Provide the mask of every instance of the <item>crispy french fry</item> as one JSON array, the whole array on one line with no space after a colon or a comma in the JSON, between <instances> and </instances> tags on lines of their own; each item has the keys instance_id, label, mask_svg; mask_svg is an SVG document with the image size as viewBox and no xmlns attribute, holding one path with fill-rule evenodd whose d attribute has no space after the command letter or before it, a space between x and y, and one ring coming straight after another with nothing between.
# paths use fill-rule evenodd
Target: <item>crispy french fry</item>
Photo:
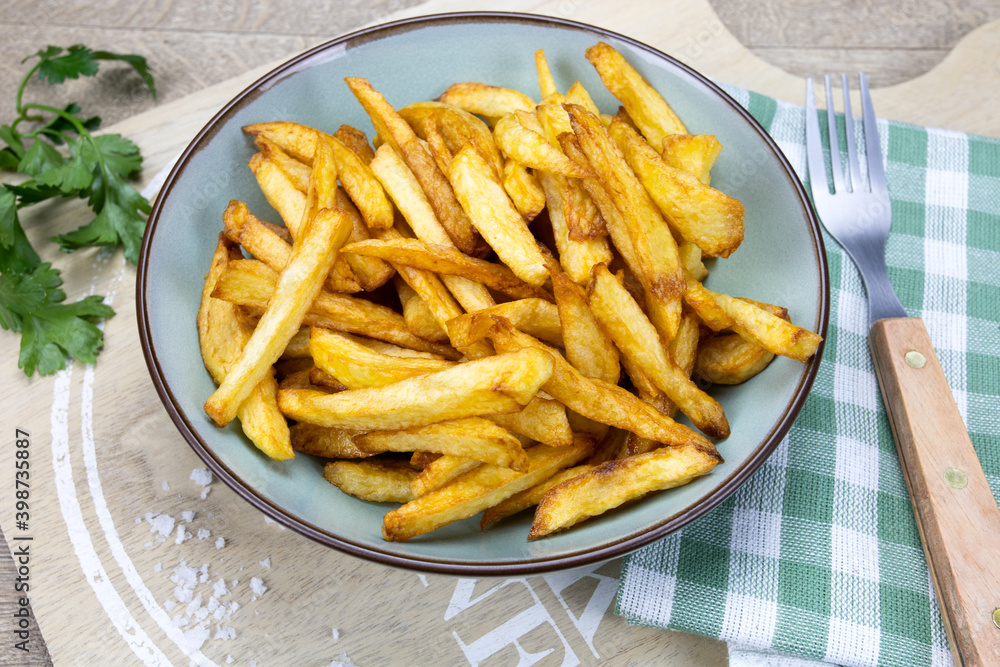
<instances>
[{"instance_id":1,"label":"crispy french fry","mask_svg":"<svg viewBox=\"0 0 1000 667\"><path fill-rule=\"evenodd\" d=\"M349 389L380 386L401 380L443 370L454 366L455 362L415 357L399 357L378 352L358 343L351 335L312 327L310 339L310 351L316 366L341 382Z\"/></svg>"},{"instance_id":2,"label":"crispy french fry","mask_svg":"<svg viewBox=\"0 0 1000 667\"><path fill-rule=\"evenodd\" d=\"M324 427L306 423L300 422L290 426L292 447L298 452L326 458L348 458L352 459L365 458L378 453L372 448L363 449L353 442L357 432L340 429Z\"/></svg>"},{"instance_id":3,"label":"crispy french fry","mask_svg":"<svg viewBox=\"0 0 1000 667\"><path fill-rule=\"evenodd\" d=\"M421 472L411 481L411 491L415 498L422 496L429 492L444 486L452 480L482 465L479 461L461 457L444 455L439 458L427 464Z\"/></svg>"},{"instance_id":4,"label":"crispy french fry","mask_svg":"<svg viewBox=\"0 0 1000 667\"><path fill-rule=\"evenodd\" d=\"M289 155L279 146L263 135L256 137L254 142L266 158L275 163L298 190L304 193L308 190L308 184L311 171L310 166Z\"/></svg>"},{"instance_id":5,"label":"crispy french fry","mask_svg":"<svg viewBox=\"0 0 1000 667\"><path fill-rule=\"evenodd\" d=\"M710 171L722 149L722 145L715 135L698 135L676 134L664 136L663 141L662 158L666 164L684 171L693 175L706 185L711 185Z\"/></svg>"},{"instance_id":6,"label":"crispy french fry","mask_svg":"<svg viewBox=\"0 0 1000 667\"><path fill-rule=\"evenodd\" d=\"M277 212L294 237L301 221L306 202L306 195L299 191L277 163L267 158L261 153L254 153L249 162L249 167L254 174L258 184L269 203Z\"/></svg>"},{"instance_id":7,"label":"crispy french fry","mask_svg":"<svg viewBox=\"0 0 1000 667\"><path fill-rule=\"evenodd\" d=\"M501 180L503 187L517 210L526 220L531 221L544 209L546 203L544 191L536 174L523 165L513 160L509 159L504 162Z\"/></svg>"},{"instance_id":8,"label":"crispy french fry","mask_svg":"<svg viewBox=\"0 0 1000 667\"><path fill-rule=\"evenodd\" d=\"M483 513L480 523L481 530L485 530L491 524L518 513L530 507L536 506L550 489L559 484L595 468L594 464L583 464L559 472L538 484L514 495L486 509Z\"/></svg>"},{"instance_id":9,"label":"crispy french fry","mask_svg":"<svg viewBox=\"0 0 1000 667\"><path fill-rule=\"evenodd\" d=\"M373 88L367 80L348 76L345 81L372 120L378 132L401 156L420 184L439 221L443 225L452 241L465 253L474 254L477 248L476 234L470 220L456 199L448 180L441 172L412 129L380 93Z\"/></svg>"},{"instance_id":10,"label":"crispy french fry","mask_svg":"<svg viewBox=\"0 0 1000 667\"><path fill-rule=\"evenodd\" d=\"M450 347L430 342L416 336L408 330L402 316L391 309L360 298L325 291L321 291L314 300L304 316L303 324L362 335L418 350L431 352L455 359L459 356ZM228 270L220 277L212 296L246 307L255 314L262 315L276 289L278 274L260 262L252 260L239 260L230 263Z\"/></svg>"},{"instance_id":11,"label":"crispy french fry","mask_svg":"<svg viewBox=\"0 0 1000 667\"><path fill-rule=\"evenodd\" d=\"M384 502L405 503L413 499L409 484L419 471L405 462L385 459L381 460L349 461L332 461L325 465L323 475L326 480L344 492L362 499L374 502Z\"/></svg>"},{"instance_id":12,"label":"crispy french fry","mask_svg":"<svg viewBox=\"0 0 1000 667\"><path fill-rule=\"evenodd\" d=\"M515 353L498 355L464 363L443 371L406 379L388 385L329 394L306 390L279 391L278 403L283 413L294 419L325 426L363 430L380 430L416 427L440 421L496 413L515 412L530 401L540 386L546 382L552 373L552 362L548 355L529 349L530 354Z\"/></svg>"},{"instance_id":13,"label":"crispy french fry","mask_svg":"<svg viewBox=\"0 0 1000 667\"><path fill-rule=\"evenodd\" d=\"M306 227L301 238L293 248L292 258L280 275L272 297L261 319L246 345L238 362L231 367L222 383L206 402L205 411L217 426L225 426L234 418L240 405L265 375L270 367L280 356L285 346L298 330L312 302L321 291L323 283L350 231L350 221L343 213L323 209Z\"/></svg>"},{"instance_id":14,"label":"crispy french fry","mask_svg":"<svg viewBox=\"0 0 1000 667\"><path fill-rule=\"evenodd\" d=\"M381 185L370 168L369 164L356 154L337 137L326 135L325 139L329 145L336 163L340 182L360 213L368 227L382 229L392 227L394 220L392 206Z\"/></svg>"},{"instance_id":15,"label":"crispy french fry","mask_svg":"<svg viewBox=\"0 0 1000 667\"><path fill-rule=\"evenodd\" d=\"M416 335L426 340L440 342L448 340L447 333L423 300L398 274L393 279L400 301L406 326Z\"/></svg>"},{"instance_id":16,"label":"crispy french fry","mask_svg":"<svg viewBox=\"0 0 1000 667\"><path fill-rule=\"evenodd\" d=\"M494 315L503 317L518 329L547 342L561 347L563 343L562 329L559 310L554 303L540 299L523 299L504 303L477 311L474 315L479 315L478 320L473 320L474 314L466 314L448 321L446 325L450 338L462 345L469 345L482 336L472 330L476 321L481 321L483 316Z\"/></svg>"},{"instance_id":17,"label":"crispy french fry","mask_svg":"<svg viewBox=\"0 0 1000 667\"><path fill-rule=\"evenodd\" d=\"M512 413L485 415L485 418L512 432L543 444L554 446L570 445L574 437L567 416L565 406L554 400L536 396L519 411Z\"/></svg>"},{"instance_id":18,"label":"crispy french fry","mask_svg":"<svg viewBox=\"0 0 1000 667\"><path fill-rule=\"evenodd\" d=\"M601 323L621 352L647 373L659 389L663 391L698 428L711 437L727 438L731 430L721 406L691 381L688 375L671 360L655 328L625 288L602 264L596 268L588 294L588 300L594 315Z\"/></svg>"},{"instance_id":19,"label":"crispy french fry","mask_svg":"<svg viewBox=\"0 0 1000 667\"><path fill-rule=\"evenodd\" d=\"M516 110L532 111L536 104L531 98L519 91L475 82L452 83L436 100L465 110L470 113L492 118L499 118Z\"/></svg>"},{"instance_id":20,"label":"crispy french fry","mask_svg":"<svg viewBox=\"0 0 1000 667\"><path fill-rule=\"evenodd\" d=\"M523 472L528 469L528 459L519 441L505 430L488 420L476 417L446 421L408 429L373 431L354 437L354 442L364 449L401 452L425 451L466 458Z\"/></svg>"},{"instance_id":21,"label":"crispy french fry","mask_svg":"<svg viewBox=\"0 0 1000 667\"><path fill-rule=\"evenodd\" d=\"M553 95L558 94L558 89L551 72L550 67L543 49L538 49L534 55L538 82L541 95L543 99Z\"/></svg>"},{"instance_id":22,"label":"crispy french fry","mask_svg":"<svg viewBox=\"0 0 1000 667\"><path fill-rule=\"evenodd\" d=\"M678 256L676 243L660 212L633 172L597 117L577 105L565 105L581 149L600 178L607 193L620 213L627 229L615 230L611 220L604 216L616 247L630 246L630 250L621 250L623 257L631 255L637 266L629 265L639 278L645 291L650 318L666 342L672 339L679 324L681 309L681 298L685 289L683 269ZM629 241L620 241L623 230Z\"/></svg>"},{"instance_id":23,"label":"crispy french fry","mask_svg":"<svg viewBox=\"0 0 1000 667\"><path fill-rule=\"evenodd\" d=\"M233 304L212 298L211 294L219 277L225 270L232 256L240 256L232 243L221 233L203 289L197 320L200 347L204 364L216 383L220 384L241 355L252 334L253 327ZM287 421L277 408L276 396L278 388L273 369L269 369L236 411L243 431L255 446L274 460L286 460L294 456Z\"/></svg>"},{"instance_id":24,"label":"crispy french fry","mask_svg":"<svg viewBox=\"0 0 1000 667\"><path fill-rule=\"evenodd\" d=\"M739 201L703 183L691 174L668 165L651 146L628 125L615 118L608 130L631 167L667 221L686 240L695 244L710 256L728 257L742 242L744 234L744 207Z\"/></svg>"},{"instance_id":25,"label":"crispy french fry","mask_svg":"<svg viewBox=\"0 0 1000 667\"><path fill-rule=\"evenodd\" d=\"M494 128L493 133L496 144L505 155L528 167L568 176L579 177L587 176L591 174L571 161L557 148L547 141L543 134L526 126L530 121L521 120L522 116L533 118L535 126L539 123L530 112L521 111L509 114L499 119Z\"/></svg>"},{"instance_id":26,"label":"crispy french fry","mask_svg":"<svg viewBox=\"0 0 1000 667\"><path fill-rule=\"evenodd\" d=\"M586 56L595 69L608 90L621 101L629 115L646 138L659 151L663 151L663 138L668 135L689 133L683 123L663 98L619 52L603 41L587 49Z\"/></svg>"},{"instance_id":27,"label":"crispy french fry","mask_svg":"<svg viewBox=\"0 0 1000 667\"><path fill-rule=\"evenodd\" d=\"M697 375L703 379L716 384L736 385L746 381L764 370L774 358L774 354L736 334L714 336L699 347L696 366Z\"/></svg>"},{"instance_id":28,"label":"crispy french fry","mask_svg":"<svg viewBox=\"0 0 1000 667\"><path fill-rule=\"evenodd\" d=\"M494 169L495 174L499 179L503 166L503 158L494 142L491 130L482 120L467 111L451 105L440 102L418 102L399 109L399 113L413 128L417 135L431 143L432 139L431 130L443 144L438 147L443 148L449 157L459 150L467 143L471 143ZM441 171L447 175L450 165Z\"/></svg>"},{"instance_id":29,"label":"crispy french fry","mask_svg":"<svg viewBox=\"0 0 1000 667\"><path fill-rule=\"evenodd\" d=\"M504 263L520 278L530 285L541 286L548 278L547 263L524 219L516 210L499 183L490 176L486 162L471 146L466 146L454 156L450 176L455 194L479 231Z\"/></svg>"},{"instance_id":30,"label":"crispy french fry","mask_svg":"<svg viewBox=\"0 0 1000 667\"><path fill-rule=\"evenodd\" d=\"M528 539L533 540L569 527L583 520L602 513L652 492L680 486L708 473L721 461L718 455L695 445L677 447L662 447L650 452L607 462L552 488L541 501L536 509Z\"/></svg>"},{"instance_id":31,"label":"crispy french fry","mask_svg":"<svg viewBox=\"0 0 1000 667\"><path fill-rule=\"evenodd\" d=\"M369 143L366 135L362 131L345 124L340 126L333 136L338 139L361 159L366 164L370 164L374 156L374 152Z\"/></svg>"},{"instance_id":32,"label":"crispy french fry","mask_svg":"<svg viewBox=\"0 0 1000 667\"><path fill-rule=\"evenodd\" d=\"M472 516L506 498L538 483L561 469L576 464L593 450L593 441L581 438L571 446L555 448L538 446L528 449L529 467L528 472L517 472L508 468L489 465L479 466L453 480L449 484L425 494L386 514L383 519L383 537L390 541L405 541L454 522Z\"/></svg>"},{"instance_id":33,"label":"crispy french fry","mask_svg":"<svg viewBox=\"0 0 1000 667\"><path fill-rule=\"evenodd\" d=\"M471 257L454 248L424 242L417 239L384 239L352 243L346 246L342 251L346 256L353 254L376 258L441 274L461 276L469 280L481 283L487 287L506 294L514 298L538 298L551 301L552 297L545 289L527 284L519 278L506 266Z\"/></svg>"},{"instance_id":34,"label":"crispy french fry","mask_svg":"<svg viewBox=\"0 0 1000 667\"><path fill-rule=\"evenodd\" d=\"M539 178L545 193L556 248L559 254L559 263L563 271L578 283L585 284L589 279L593 267L603 262L610 262L613 258L611 249L605 237L598 237L575 241L571 236L566 213L566 202L564 198L565 184L565 177L541 172Z\"/></svg>"},{"instance_id":35,"label":"crispy french fry","mask_svg":"<svg viewBox=\"0 0 1000 667\"><path fill-rule=\"evenodd\" d=\"M318 130L302 124L288 121L274 121L247 125L242 128L244 132L256 138L261 138L278 147L295 159L307 166L312 167Z\"/></svg>"},{"instance_id":36,"label":"crispy french fry","mask_svg":"<svg viewBox=\"0 0 1000 667\"><path fill-rule=\"evenodd\" d=\"M586 377L596 378L611 384L618 384L621 368L618 351L612 341L598 323L588 305L585 290L563 273L555 271L552 275L552 283L563 333L563 339L567 360ZM523 327L517 327L527 332Z\"/></svg>"},{"instance_id":37,"label":"crispy french fry","mask_svg":"<svg viewBox=\"0 0 1000 667\"><path fill-rule=\"evenodd\" d=\"M395 272L393 268L385 262L373 257L366 257L342 252L342 258L350 268L353 275L365 291L374 291L390 280ZM370 239L369 230L359 212L343 189L338 188L336 194L336 207L350 215L352 223L352 231L349 239L349 243L361 242Z\"/></svg>"}]
</instances>

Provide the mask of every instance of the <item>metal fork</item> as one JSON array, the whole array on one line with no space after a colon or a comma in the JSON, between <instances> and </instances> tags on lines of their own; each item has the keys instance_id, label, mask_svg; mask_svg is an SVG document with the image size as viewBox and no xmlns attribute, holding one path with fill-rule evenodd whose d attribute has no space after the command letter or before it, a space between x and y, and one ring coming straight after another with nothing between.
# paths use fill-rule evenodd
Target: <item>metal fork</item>
<instances>
[{"instance_id":1,"label":"metal fork","mask_svg":"<svg viewBox=\"0 0 1000 667\"><path fill-rule=\"evenodd\" d=\"M825 79L832 193L828 182L812 79L806 81L806 136L809 180L816 209L827 231L845 248L861 273L869 301L869 344L883 399L890 421L955 662L959 665L1000 665L1000 568L995 565L1000 549L1000 514L922 319L908 317L889 281L884 255L892 217L875 115L865 76L860 75L867 182L862 176L857 151L847 76L842 74L847 161L846 170L842 165L829 75Z\"/></svg>"}]
</instances>

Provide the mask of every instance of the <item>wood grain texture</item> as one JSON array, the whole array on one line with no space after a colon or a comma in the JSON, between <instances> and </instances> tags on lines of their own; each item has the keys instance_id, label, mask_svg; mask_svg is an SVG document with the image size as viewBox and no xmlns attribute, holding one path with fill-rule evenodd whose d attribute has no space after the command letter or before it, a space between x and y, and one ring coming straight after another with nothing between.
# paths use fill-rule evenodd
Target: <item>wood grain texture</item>
<instances>
[{"instance_id":1,"label":"wood grain texture","mask_svg":"<svg viewBox=\"0 0 1000 667\"><path fill-rule=\"evenodd\" d=\"M876 321L870 335L872 355L910 495L956 664L969 667L1000 664L1000 631L991 616L1000 606L1000 572L996 567L996 556L1000 551L1000 513L925 327L920 318L899 318ZM961 471L966 480L948 482L948 471ZM908 363L906 354L919 353L915 363Z\"/></svg>"}]
</instances>

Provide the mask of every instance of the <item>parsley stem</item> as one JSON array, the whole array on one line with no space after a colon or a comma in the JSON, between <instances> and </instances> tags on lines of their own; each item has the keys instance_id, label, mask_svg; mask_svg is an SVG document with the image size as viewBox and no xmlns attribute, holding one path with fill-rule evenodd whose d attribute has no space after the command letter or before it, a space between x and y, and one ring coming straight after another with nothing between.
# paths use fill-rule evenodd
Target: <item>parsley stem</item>
<instances>
[{"instance_id":1,"label":"parsley stem","mask_svg":"<svg viewBox=\"0 0 1000 667\"><path fill-rule=\"evenodd\" d=\"M20 84L16 95L15 108L19 115L20 116L24 114L24 110L22 106L22 99L25 88L32 75L40 68L44 61L39 60L29 71L22 80Z\"/></svg>"}]
</instances>

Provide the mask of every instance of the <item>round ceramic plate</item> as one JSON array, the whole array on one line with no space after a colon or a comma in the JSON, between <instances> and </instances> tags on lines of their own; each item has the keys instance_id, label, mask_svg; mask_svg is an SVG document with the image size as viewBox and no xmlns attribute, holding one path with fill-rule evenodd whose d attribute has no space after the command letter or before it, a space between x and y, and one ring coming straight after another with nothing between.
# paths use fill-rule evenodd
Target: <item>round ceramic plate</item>
<instances>
[{"instance_id":1,"label":"round ceramic plate","mask_svg":"<svg viewBox=\"0 0 1000 667\"><path fill-rule=\"evenodd\" d=\"M344 494L321 478L323 460L300 454L290 462L273 463L254 448L235 424L217 430L201 408L215 387L200 358L195 321L203 281L229 199L242 199L263 220L281 220L263 198L246 163L256 149L240 127L257 121L290 120L332 131L345 122L374 136L373 126L342 80L346 76L365 77L396 106L435 98L452 82L479 81L538 94L533 53L543 47L561 90L580 79L603 111L614 112L618 106L583 55L586 48L602 40L617 48L667 99L692 133L715 134L725 147L713 171L713 185L742 201L746 209L746 240L731 258L715 262L706 284L714 290L786 306L794 322L824 334L828 311L827 272L817 221L803 190L776 144L742 108L706 78L660 52L621 35L577 23L525 15L472 13L424 17L366 29L334 40L294 58L259 80L222 109L190 144L167 179L151 214L139 261L137 303L141 340L150 373L166 408L184 438L220 479L273 519L323 544L378 562L426 571L475 576L527 574L579 566L623 555L668 534L711 509L746 480L777 446L799 411L817 371L819 357L806 364L779 358L748 384L711 389L726 411L733 434L718 446L726 460L710 474L683 487L662 492L561 533L528 543L529 511L481 532L477 516L404 543L387 543L381 537L382 516L392 506L365 502Z\"/></svg>"}]
</instances>

